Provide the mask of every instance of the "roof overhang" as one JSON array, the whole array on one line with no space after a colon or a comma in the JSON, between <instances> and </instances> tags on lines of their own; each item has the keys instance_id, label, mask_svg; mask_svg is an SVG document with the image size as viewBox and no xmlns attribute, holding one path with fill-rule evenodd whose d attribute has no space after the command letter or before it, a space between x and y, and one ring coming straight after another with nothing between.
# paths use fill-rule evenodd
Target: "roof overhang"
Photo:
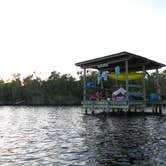
<instances>
[{"instance_id":1,"label":"roof overhang","mask_svg":"<svg viewBox=\"0 0 166 166\"><path fill-rule=\"evenodd\" d=\"M151 60L141 56L127 52L122 52L118 53L102 57L89 60L77 63L75 65L80 67L83 68L89 68L101 70L105 70L112 71L114 70L116 66L120 66L121 70L121 71L125 70L125 61L128 61L128 67L130 71L141 71L143 66L145 66L145 69L148 70L158 69L163 67L166 66L165 64L159 63L155 61Z\"/></svg>"}]
</instances>

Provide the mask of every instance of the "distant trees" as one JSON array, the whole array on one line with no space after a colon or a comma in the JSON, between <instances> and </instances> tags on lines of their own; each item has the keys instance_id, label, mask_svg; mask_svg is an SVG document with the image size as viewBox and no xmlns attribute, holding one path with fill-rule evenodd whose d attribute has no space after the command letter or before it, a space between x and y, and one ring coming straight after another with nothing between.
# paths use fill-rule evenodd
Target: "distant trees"
<instances>
[{"instance_id":1,"label":"distant trees","mask_svg":"<svg viewBox=\"0 0 166 166\"><path fill-rule=\"evenodd\" d=\"M32 75L30 75L23 79L23 99L25 102L25 104L30 105L40 105L44 104L44 91L42 87L42 81L39 77L35 77L32 73Z\"/></svg>"},{"instance_id":2,"label":"distant trees","mask_svg":"<svg viewBox=\"0 0 166 166\"><path fill-rule=\"evenodd\" d=\"M61 74L57 71L53 71L46 80L43 80L38 76L34 73L21 80L20 74L13 74L12 77L11 81L6 82L2 80L0 80L0 105L15 105L19 104L30 105L76 105L80 104L83 97L82 93L83 93L82 89L83 85L83 78L81 75L79 80L77 80L69 74ZM145 78L147 91L147 97L148 97L150 93L155 91L154 86L154 84L156 79L156 75L155 73L151 73L148 77ZM165 70L159 74L160 81L161 93L163 98L166 98L166 70ZM97 73L93 72L87 74L87 82L93 82L96 86L96 74ZM104 82L104 86L108 89L111 84L111 86L115 84L116 83L112 80L107 80L109 81ZM93 88L91 91L86 94L89 95L88 93L95 93Z\"/></svg>"},{"instance_id":3,"label":"distant trees","mask_svg":"<svg viewBox=\"0 0 166 166\"><path fill-rule=\"evenodd\" d=\"M76 81L71 75L67 74L60 75L60 73L54 71L53 73L52 71L50 76L49 76L47 81L43 81L42 84L45 96L45 104L48 105L54 105L55 103L58 105L66 105L79 104L82 96L81 95L80 85L80 81Z\"/></svg>"},{"instance_id":4,"label":"distant trees","mask_svg":"<svg viewBox=\"0 0 166 166\"><path fill-rule=\"evenodd\" d=\"M21 79L19 74L14 74L10 82L5 82L2 80L0 80L0 104L3 105L13 105L18 104L33 105L76 105L80 104L80 102L82 98L82 92L80 89L80 81L76 81L71 75L67 74L65 74L61 75L59 72L53 71L50 75L47 80L41 80L41 78L34 73L28 76L22 80Z\"/></svg>"}]
</instances>

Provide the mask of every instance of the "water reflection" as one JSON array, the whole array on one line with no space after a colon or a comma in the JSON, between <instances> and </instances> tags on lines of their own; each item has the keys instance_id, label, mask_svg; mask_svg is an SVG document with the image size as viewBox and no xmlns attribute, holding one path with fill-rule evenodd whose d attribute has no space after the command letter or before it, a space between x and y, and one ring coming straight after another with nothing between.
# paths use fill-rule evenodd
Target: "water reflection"
<instances>
[{"instance_id":1,"label":"water reflection","mask_svg":"<svg viewBox=\"0 0 166 166\"><path fill-rule=\"evenodd\" d=\"M122 117L114 116L85 116L81 108L77 107L1 107L0 110L0 165L54 165L58 166L65 165L90 165L94 166L103 165L156 165L165 165L166 157L166 117L150 116Z\"/></svg>"},{"instance_id":2,"label":"water reflection","mask_svg":"<svg viewBox=\"0 0 166 166\"><path fill-rule=\"evenodd\" d=\"M87 162L100 165L159 165L166 165L165 161L166 161L166 152L165 147L162 147L158 144L161 140L161 136L162 134L166 135L164 131L161 126L165 124L164 118L158 117L117 117L101 116L97 116L94 121L94 117L85 117L85 121L89 127L86 127L87 136L86 139L85 144L88 145L90 150L94 157ZM158 139L155 145L155 139L157 135ZM165 154L161 156L160 152L164 152ZM164 138L163 142L166 143ZM92 125L92 121L95 123ZM160 131L163 130L163 133Z\"/></svg>"}]
</instances>

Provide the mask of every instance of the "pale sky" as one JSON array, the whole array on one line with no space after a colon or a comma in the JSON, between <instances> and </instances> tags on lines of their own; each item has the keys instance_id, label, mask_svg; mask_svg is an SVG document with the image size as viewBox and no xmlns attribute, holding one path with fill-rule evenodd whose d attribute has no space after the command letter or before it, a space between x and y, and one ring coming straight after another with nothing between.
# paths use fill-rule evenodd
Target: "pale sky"
<instances>
[{"instance_id":1,"label":"pale sky","mask_svg":"<svg viewBox=\"0 0 166 166\"><path fill-rule=\"evenodd\" d=\"M40 71L43 78L48 76L52 70L58 71L62 73L69 73L74 76L79 69L74 64L80 61L103 56L122 51L126 51L150 58L159 62L166 63L166 0L0 0L0 76L4 79L10 78L13 73L20 73L23 77L36 71L38 74Z\"/></svg>"}]
</instances>

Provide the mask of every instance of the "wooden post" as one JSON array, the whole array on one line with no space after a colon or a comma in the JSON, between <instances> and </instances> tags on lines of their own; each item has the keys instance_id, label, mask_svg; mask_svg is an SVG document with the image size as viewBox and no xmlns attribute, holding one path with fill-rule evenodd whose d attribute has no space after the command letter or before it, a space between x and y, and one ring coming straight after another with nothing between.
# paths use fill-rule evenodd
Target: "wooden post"
<instances>
[{"instance_id":1,"label":"wooden post","mask_svg":"<svg viewBox=\"0 0 166 166\"><path fill-rule=\"evenodd\" d=\"M91 106L92 115L94 115L94 102L92 102L92 108Z\"/></svg>"},{"instance_id":2,"label":"wooden post","mask_svg":"<svg viewBox=\"0 0 166 166\"><path fill-rule=\"evenodd\" d=\"M85 103L86 99L86 68L84 68L83 82L83 100Z\"/></svg>"},{"instance_id":3,"label":"wooden post","mask_svg":"<svg viewBox=\"0 0 166 166\"><path fill-rule=\"evenodd\" d=\"M143 100L146 101L146 90L145 81L145 77L146 73L145 66L142 67L144 77L143 77L142 81L143 89Z\"/></svg>"},{"instance_id":4,"label":"wooden post","mask_svg":"<svg viewBox=\"0 0 166 166\"><path fill-rule=\"evenodd\" d=\"M104 87L103 78L101 78L101 89L105 88Z\"/></svg>"},{"instance_id":5,"label":"wooden post","mask_svg":"<svg viewBox=\"0 0 166 166\"><path fill-rule=\"evenodd\" d=\"M159 114L162 114L162 106L163 105L159 106Z\"/></svg>"},{"instance_id":6,"label":"wooden post","mask_svg":"<svg viewBox=\"0 0 166 166\"><path fill-rule=\"evenodd\" d=\"M128 78L128 60L126 60L125 63L125 67L126 81L126 92L127 90L126 95L126 101L128 106L129 104L129 91Z\"/></svg>"},{"instance_id":7,"label":"wooden post","mask_svg":"<svg viewBox=\"0 0 166 166\"><path fill-rule=\"evenodd\" d=\"M106 112L109 112L109 101L107 101L106 110Z\"/></svg>"},{"instance_id":8,"label":"wooden post","mask_svg":"<svg viewBox=\"0 0 166 166\"><path fill-rule=\"evenodd\" d=\"M154 115L155 111L155 107L153 103L152 105L152 112Z\"/></svg>"},{"instance_id":9,"label":"wooden post","mask_svg":"<svg viewBox=\"0 0 166 166\"><path fill-rule=\"evenodd\" d=\"M157 115L157 104L155 107L155 112Z\"/></svg>"},{"instance_id":10,"label":"wooden post","mask_svg":"<svg viewBox=\"0 0 166 166\"><path fill-rule=\"evenodd\" d=\"M157 68L156 70L156 75L157 89L158 99L160 102L161 98L161 92L159 82L159 72Z\"/></svg>"},{"instance_id":11,"label":"wooden post","mask_svg":"<svg viewBox=\"0 0 166 166\"><path fill-rule=\"evenodd\" d=\"M115 84L117 88L118 86L118 77L116 77Z\"/></svg>"},{"instance_id":12,"label":"wooden post","mask_svg":"<svg viewBox=\"0 0 166 166\"><path fill-rule=\"evenodd\" d=\"M87 115L88 114L87 107L85 110L85 114Z\"/></svg>"},{"instance_id":13,"label":"wooden post","mask_svg":"<svg viewBox=\"0 0 166 166\"><path fill-rule=\"evenodd\" d=\"M137 107L135 105L134 110L136 113L137 111Z\"/></svg>"},{"instance_id":14,"label":"wooden post","mask_svg":"<svg viewBox=\"0 0 166 166\"><path fill-rule=\"evenodd\" d=\"M83 75L84 73L83 78L83 103L85 103L86 99L86 68L84 68L84 70ZM85 114L87 114L87 107L85 110Z\"/></svg>"},{"instance_id":15,"label":"wooden post","mask_svg":"<svg viewBox=\"0 0 166 166\"><path fill-rule=\"evenodd\" d=\"M156 70L156 77L157 87L157 91L159 103L159 113L162 114L162 104L160 107L161 101L161 91L159 81L159 72L157 68Z\"/></svg>"},{"instance_id":16,"label":"wooden post","mask_svg":"<svg viewBox=\"0 0 166 166\"><path fill-rule=\"evenodd\" d=\"M142 80L143 92L143 104L146 105L146 91L145 78L146 72L145 65L142 66L143 76ZM144 108L142 108L142 112L144 112Z\"/></svg>"}]
</instances>

